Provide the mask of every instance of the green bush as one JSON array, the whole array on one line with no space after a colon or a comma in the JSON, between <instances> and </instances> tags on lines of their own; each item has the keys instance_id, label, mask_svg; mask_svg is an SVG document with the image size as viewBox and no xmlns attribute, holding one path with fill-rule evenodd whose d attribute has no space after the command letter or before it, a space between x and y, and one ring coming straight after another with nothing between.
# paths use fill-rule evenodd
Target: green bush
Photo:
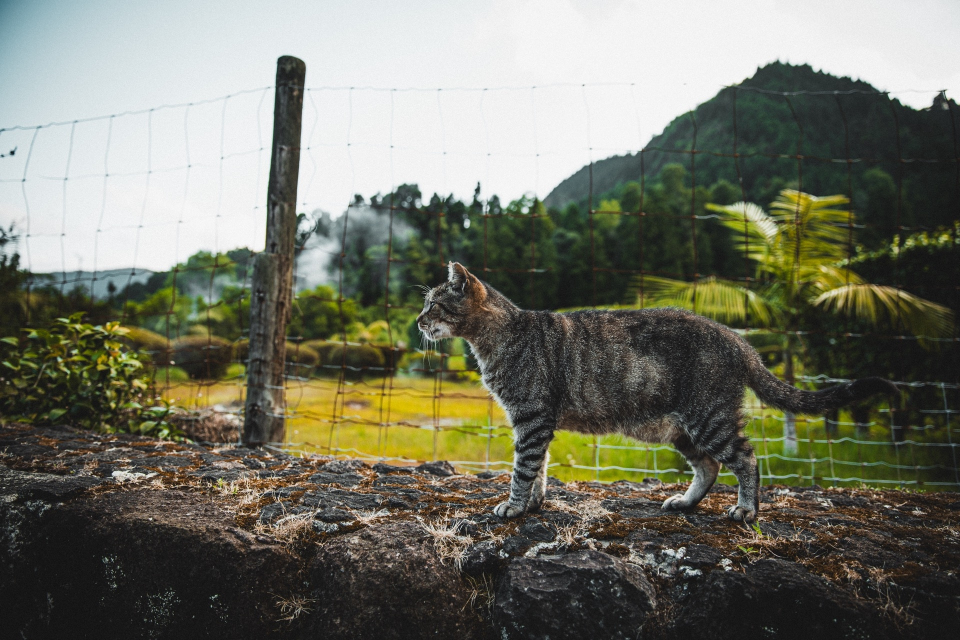
<instances>
[{"instance_id":1,"label":"green bush","mask_svg":"<svg viewBox=\"0 0 960 640\"><path fill-rule=\"evenodd\" d=\"M318 353L318 375L338 376L342 363L343 341L312 340L304 342L303 346L309 347ZM359 366L371 366L384 369L384 371L369 371L373 375L394 375L404 350L395 349L389 345L379 344L351 345L347 344L348 358L358 358L362 362L366 357L371 363L376 360L374 356L350 356L351 350L360 349L364 353L369 353L364 349L371 348L380 352L382 357L382 363Z\"/></svg>"},{"instance_id":2,"label":"green bush","mask_svg":"<svg viewBox=\"0 0 960 640\"><path fill-rule=\"evenodd\" d=\"M142 362L151 362L158 366L166 366L172 358L171 342L164 336L144 328L138 327L125 327L126 332L119 340L126 345L140 353Z\"/></svg>"},{"instance_id":3,"label":"green bush","mask_svg":"<svg viewBox=\"0 0 960 640\"><path fill-rule=\"evenodd\" d=\"M158 366L152 371L152 376L155 383L162 385L187 382L191 379L185 370L175 366Z\"/></svg>"},{"instance_id":4,"label":"green bush","mask_svg":"<svg viewBox=\"0 0 960 640\"><path fill-rule=\"evenodd\" d=\"M406 349L393 347L388 344L372 344L371 346L382 353L384 360L384 366L386 369L385 375L394 375L402 358L406 354Z\"/></svg>"},{"instance_id":5,"label":"green bush","mask_svg":"<svg viewBox=\"0 0 960 640\"><path fill-rule=\"evenodd\" d=\"M309 340L302 343L304 345L314 350L318 355L318 366L326 365L330 359L330 354L334 348L340 347L344 344L341 342L325 340Z\"/></svg>"},{"instance_id":6,"label":"green bush","mask_svg":"<svg viewBox=\"0 0 960 640\"><path fill-rule=\"evenodd\" d=\"M68 318L59 318L48 329L26 329L24 338L5 337L0 342L0 413L6 418L39 424L51 424L61 421L86 428L110 431L128 431L163 437L176 437L182 434L164 419L171 410L169 406L145 407L143 403L150 398L150 381L139 355L120 341L128 332L117 323L95 326L81 322L82 314L77 313Z\"/></svg>"},{"instance_id":7,"label":"green bush","mask_svg":"<svg viewBox=\"0 0 960 640\"><path fill-rule=\"evenodd\" d=\"M246 369L245 365L233 361L228 367L224 377L229 380L242 380L246 378Z\"/></svg>"},{"instance_id":8,"label":"green bush","mask_svg":"<svg viewBox=\"0 0 960 640\"><path fill-rule=\"evenodd\" d=\"M173 361L176 366L183 369L192 379L218 379L223 377L233 359L233 346L231 342L214 336L188 336L173 342Z\"/></svg>"},{"instance_id":9,"label":"green bush","mask_svg":"<svg viewBox=\"0 0 960 640\"><path fill-rule=\"evenodd\" d=\"M307 378L311 375L319 363L320 357L317 351L303 343L286 342L285 361L286 365L285 369L286 375Z\"/></svg>"},{"instance_id":10,"label":"green bush","mask_svg":"<svg viewBox=\"0 0 960 640\"><path fill-rule=\"evenodd\" d=\"M307 342L297 343L287 341L285 345L286 350L284 357L286 364L284 374L288 375L306 378L310 376L321 360L317 351L309 346ZM237 360L245 365L248 365L249 353L249 342L247 338L237 341L235 349ZM310 341L314 342L324 342L322 341Z\"/></svg>"},{"instance_id":11,"label":"green bush","mask_svg":"<svg viewBox=\"0 0 960 640\"><path fill-rule=\"evenodd\" d=\"M346 345L334 343L333 347L326 351L323 360L322 374L326 376L338 376L345 365L346 376L351 379L356 379L366 375L381 377L387 373L385 366L385 360L381 351L369 345Z\"/></svg>"},{"instance_id":12,"label":"green bush","mask_svg":"<svg viewBox=\"0 0 960 640\"><path fill-rule=\"evenodd\" d=\"M234 352L235 360L244 365L245 367L248 363L249 353L249 340L244 338L234 342Z\"/></svg>"},{"instance_id":13,"label":"green bush","mask_svg":"<svg viewBox=\"0 0 960 640\"><path fill-rule=\"evenodd\" d=\"M439 371L446 368L446 355L437 351L410 351L403 356L399 362L399 368L409 374L429 377L434 375Z\"/></svg>"}]
</instances>

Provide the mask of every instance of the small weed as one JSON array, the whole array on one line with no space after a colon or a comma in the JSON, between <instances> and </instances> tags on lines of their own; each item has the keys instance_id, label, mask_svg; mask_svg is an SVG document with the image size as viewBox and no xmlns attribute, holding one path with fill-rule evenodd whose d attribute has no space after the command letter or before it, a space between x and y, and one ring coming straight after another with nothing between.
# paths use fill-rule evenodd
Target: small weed
<instances>
[{"instance_id":1,"label":"small weed","mask_svg":"<svg viewBox=\"0 0 960 640\"><path fill-rule=\"evenodd\" d=\"M913 624L915 617L912 612L913 605L912 601L904 605L899 603L888 577L880 568L871 567L866 570L875 583L875 588L879 597L881 612L900 630Z\"/></svg>"},{"instance_id":2,"label":"small weed","mask_svg":"<svg viewBox=\"0 0 960 640\"><path fill-rule=\"evenodd\" d=\"M302 595L295 594L285 598L277 598L277 604L281 615L277 620L291 622L300 616L312 612L311 606L315 604L316 600Z\"/></svg>"},{"instance_id":3,"label":"small weed","mask_svg":"<svg viewBox=\"0 0 960 640\"><path fill-rule=\"evenodd\" d=\"M468 599L461 611L462 612L468 607L475 608L479 607L486 616L491 615L493 605L495 598L495 586L492 577L484 573L479 579L467 576L466 579L471 589Z\"/></svg>"},{"instance_id":4,"label":"small weed","mask_svg":"<svg viewBox=\"0 0 960 640\"><path fill-rule=\"evenodd\" d=\"M577 538L583 535L584 531L583 527L578 523L571 523L566 525L560 526L557 530L556 541L561 544L570 547L574 546L577 542Z\"/></svg>"}]
</instances>

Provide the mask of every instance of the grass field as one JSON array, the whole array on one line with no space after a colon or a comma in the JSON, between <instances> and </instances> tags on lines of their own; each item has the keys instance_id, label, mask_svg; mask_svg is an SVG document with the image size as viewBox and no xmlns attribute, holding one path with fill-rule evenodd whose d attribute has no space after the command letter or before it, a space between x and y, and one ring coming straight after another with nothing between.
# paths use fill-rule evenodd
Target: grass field
<instances>
[{"instance_id":1,"label":"grass field","mask_svg":"<svg viewBox=\"0 0 960 640\"><path fill-rule=\"evenodd\" d=\"M464 470L509 469L512 456L511 432L503 412L479 384L411 376L346 382L339 394L337 380L289 381L287 439L289 446L309 452L395 461L451 460ZM829 438L822 418L797 418L797 454L783 456L783 417L780 412L763 409L748 399L748 413L754 415L744 431L756 448L764 483L794 484L908 486L927 490L960 489L956 462L960 452L949 444L960 441L960 425L910 429L905 443L892 445L888 428L880 423L857 431L841 411L839 434ZM552 475L562 480L635 480L655 476L664 481L686 481L690 478L684 459L667 445L646 445L618 435L598 437L559 431L550 449ZM209 384L183 383L171 386L164 396L187 408L220 405L236 409L242 407L242 380ZM720 481L735 484L735 478L724 471Z\"/></svg>"}]
</instances>

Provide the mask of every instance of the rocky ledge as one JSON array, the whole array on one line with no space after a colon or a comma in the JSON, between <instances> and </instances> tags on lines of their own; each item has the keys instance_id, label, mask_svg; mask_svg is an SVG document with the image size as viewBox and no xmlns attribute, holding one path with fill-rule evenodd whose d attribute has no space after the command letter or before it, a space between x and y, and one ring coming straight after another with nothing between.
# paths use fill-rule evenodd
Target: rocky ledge
<instances>
[{"instance_id":1,"label":"rocky ledge","mask_svg":"<svg viewBox=\"0 0 960 640\"><path fill-rule=\"evenodd\" d=\"M500 521L490 511L508 492L508 476L501 474L460 475L445 462L406 467L270 453L228 446L214 448L59 428L42 429L13 424L0 427L0 636L15 638L220 638L677 638L688 633L711 638L960 638L960 498L958 494L772 486L763 489L759 531L744 529L726 518L723 510L736 498L733 488L718 485L694 513L670 516L659 511L661 501L681 489L652 480L608 484L552 481L543 511L514 521Z\"/></svg>"}]
</instances>

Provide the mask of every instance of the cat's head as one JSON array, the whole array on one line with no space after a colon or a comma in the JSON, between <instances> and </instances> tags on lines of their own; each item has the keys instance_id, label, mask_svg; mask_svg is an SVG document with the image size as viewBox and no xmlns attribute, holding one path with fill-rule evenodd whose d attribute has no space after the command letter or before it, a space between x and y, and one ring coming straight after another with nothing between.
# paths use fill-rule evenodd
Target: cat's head
<instances>
[{"instance_id":1,"label":"cat's head","mask_svg":"<svg viewBox=\"0 0 960 640\"><path fill-rule=\"evenodd\" d=\"M417 318L417 326L425 336L431 340L454 337L467 337L466 332L471 319L475 319L478 314L483 308L487 295L487 290L484 284L459 263L450 262L448 266L448 280L427 292L423 310Z\"/></svg>"}]
</instances>

